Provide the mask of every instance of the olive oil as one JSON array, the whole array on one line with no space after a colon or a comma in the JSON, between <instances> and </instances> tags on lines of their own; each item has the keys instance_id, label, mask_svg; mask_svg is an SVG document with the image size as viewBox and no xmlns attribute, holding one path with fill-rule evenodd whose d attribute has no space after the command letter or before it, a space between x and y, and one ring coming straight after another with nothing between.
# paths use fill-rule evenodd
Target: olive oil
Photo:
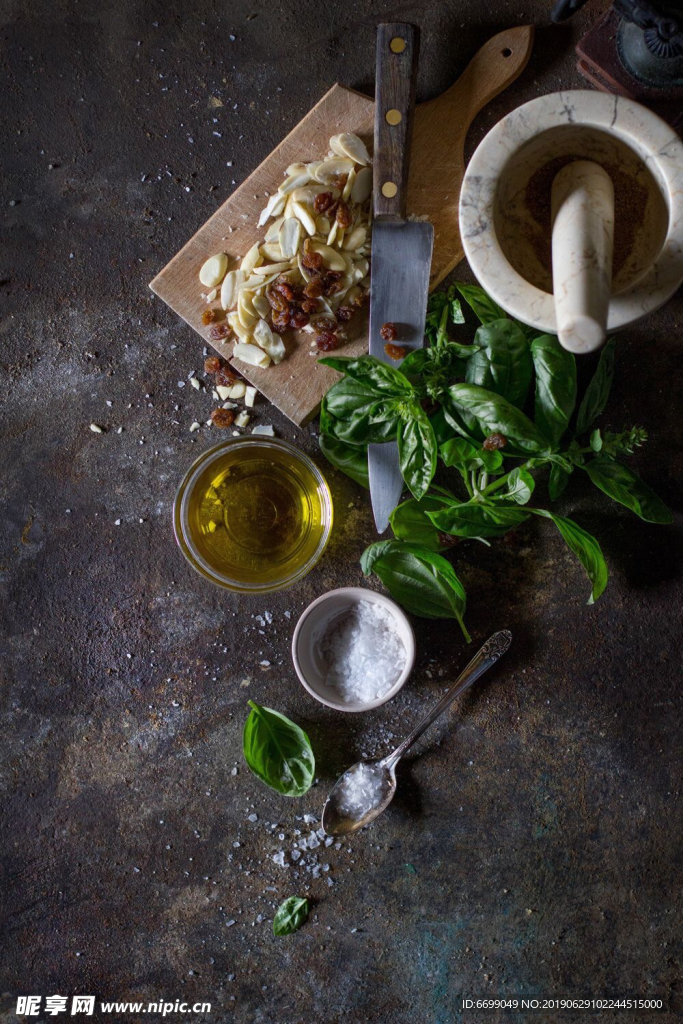
<instances>
[{"instance_id":1,"label":"olive oil","mask_svg":"<svg viewBox=\"0 0 683 1024\"><path fill-rule=\"evenodd\" d=\"M330 495L323 477L306 456L284 442L240 440L226 443L192 478L182 502L183 533L191 551L185 553L217 582L238 590L270 590L284 586L298 578L312 566L324 548L330 528L332 516Z\"/></svg>"}]
</instances>

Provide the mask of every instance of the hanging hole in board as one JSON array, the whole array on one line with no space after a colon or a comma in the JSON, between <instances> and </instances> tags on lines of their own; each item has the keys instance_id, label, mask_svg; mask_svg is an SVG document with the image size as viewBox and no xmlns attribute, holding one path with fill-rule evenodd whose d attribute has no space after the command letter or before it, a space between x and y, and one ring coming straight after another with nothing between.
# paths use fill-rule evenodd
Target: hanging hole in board
<instances>
[{"instance_id":1,"label":"hanging hole in board","mask_svg":"<svg viewBox=\"0 0 683 1024\"><path fill-rule=\"evenodd\" d=\"M512 55L512 51L508 46L501 51L503 57L507 58L511 56Z\"/></svg>"},{"instance_id":2,"label":"hanging hole in board","mask_svg":"<svg viewBox=\"0 0 683 1024\"><path fill-rule=\"evenodd\" d=\"M390 126L395 126L401 123L402 117L401 112L396 109L391 109L386 112L385 119Z\"/></svg>"},{"instance_id":3,"label":"hanging hole in board","mask_svg":"<svg viewBox=\"0 0 683 1024\"><path fill-rule=\"evenodd\" d=\"M390 48L393 53L400 54L405 50L406 46L406 42L403 38L399 37L394 37L390 42Z\"/></svg>"}]
</instances>

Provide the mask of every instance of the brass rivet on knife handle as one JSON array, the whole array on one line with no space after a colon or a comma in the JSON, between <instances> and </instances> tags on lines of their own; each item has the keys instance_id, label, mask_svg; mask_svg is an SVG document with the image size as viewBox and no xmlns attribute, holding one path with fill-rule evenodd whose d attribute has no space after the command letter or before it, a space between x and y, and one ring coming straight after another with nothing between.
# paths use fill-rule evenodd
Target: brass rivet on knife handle
<instances>
[{"instance_id":1,"label":"brass rivet on knife handle","mask_svg":"<svg viewBox=\"0 0 683 1024\"><path fill-rule=\"evenodd\" d=\"M373 169L374 184L373 201L375 218L398 220L405 218L409 157L415 95L416 76L419 47L419 28L406 23L390 23L378 25L376 60L376 90ZM396 186L388 189L387 185Z\"/></svg>"}]
</instances>

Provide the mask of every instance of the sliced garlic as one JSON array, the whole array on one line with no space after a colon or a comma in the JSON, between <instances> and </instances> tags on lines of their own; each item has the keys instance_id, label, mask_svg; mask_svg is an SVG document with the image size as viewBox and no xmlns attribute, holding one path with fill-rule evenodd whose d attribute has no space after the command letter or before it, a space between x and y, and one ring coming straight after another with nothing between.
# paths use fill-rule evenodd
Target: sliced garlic
<instances>
[{"instance_id":1,"label":"sliced garlic","mask_svg":"<svg viewBox=\"0 0 683 1024\"><path fill-rule=\"evenodd\" d=\"M209 258L202 266L199 272L199 277L201 284L208 288L212 288L220 284L227 270L228 260L226 253L219 253Z\"/></svg>"},{"instance_id":2,"label":"sliced garlic","mask_svg":"<svg viewBox=\"0 0 683 1024\"><path fill-rule=\"evenodd\" d=\"M367 236L367 227L360 225L352 230L345 238L342 246L344 250L357 251L364 243Z\"/></svg>"},{"instance_id":3,"label":"sliced garlic","mask_svg":"<svg viewBox=\"0 0 683 1024\"><path fill-rule=\"evenodd\" d=\"M356 175L355 166L349 173L341 197L344 202L347 202L351 194Z\"/></svg>"},{"instance_id":4,"label":"sliced garlic","mask_svg":"<svg viewBox=\"0 0 683 1024\"><path fill-rule=\"evenodd\" d=\"M368 167L363 167L356 173L351 192L351 199L358 204L364 203L368 198L372 190L372 170Z\"/></svg>"},{"instance_id":5,"label":"sliced garlic","mask_svg":"<svg viewBox=\"0 0 683 1024\"><path fill-rule=\"evenodd\" d=\"M331 148L336 152L349 158L357 164L366 165L370 163L370 157L367 149L364 143L357 135L350 133L342 133L334 137L336 144L336 149L332 144L332 138L330 141Z\"/></svg>"},{"instance_id":6,"label":"sliced garlic","mask_svg":"<svg viewBox=\"0 0 683 1024\"><path fill-rule=\"evenodd\" d=\"M251 293L245 289L240 291L238 299L237 310L240 322L245 329L251 330L258 318L256 313L253 308L251 301Z\"/></svg>"},{"instance_id":7,"label":"sliced garlic","mask_svg":"<svg viewBox=\"0 0 683 1024\"><path fill-rule=\"evenodd\" d=\"M264 226L270 217L276 217L281 213L285 206L286 198L280 192L276 192L270 197L266 206L261 212L258 222L258 227Z\"/></svg>"},{"instance_id":8,"label":"sliced garlic","mask_svg":"<svg viewBox=\"0 0 683 1024\"><path fill-rule=\"evenodd\" d=\"M280 243L276 239L275 241L265 242L260 247L261 254L267 259L271 261L280 261L285 254L281 250ZM282 218L282 224L286 221Z\"/></svg>"},{"instance_id":9,"label":"sliced garlic","mask_svg":"<svg viewBox=\"0 0 683 1024\"><path fill-rule=\"evenodd\" d=\"M273 332L268 324L265 320L260 320L257 324L254 330L254 339L260 347L265 350L276 364L280 362L284 358L285 352L285 347L281 337L277 334Z\"/></svg>"},{"instance_id":10,"label":"sliced garlic","mask_svg":"<svg viewBox=\"0 0 683 1024\"><path fill-rule=\"evenodd\" d=\"M237 427L243 428L247 426L250 421L251 417L246 411L242 411L236 418L234 422Z\"/></svg>"},{"instance_id":11,"label":"sliced garlic","mask_svg":"<svg viewBox=\"0 0 683 1024\"><path fill-rule=\"evenodd\" d=\"M206 302L210 304L214 301L217 295L217 288L213 287L206 296Z\"/></svg>"},{"instance_id":12,"label":"sliced garlic","mask_svg":"<svg viewBox=\"0 0 683 1024\"><path fill-rule=\"evenodd\" d=\"M272 425L256 425L252 431L252 435L274 437L274 430Z\"/></svg>"},{"instance_id":13,"label":"sliced garlic","mask_svg":"<svg viewBox=\"0 0 683 1024\"><path fill-rule=\"evenodd\" d=\"M229 398L231 387L222 385L217 385L215 389L221 401L224 401Z\"/></svg>"},{"instance_id":14,"label":"sliced garlic","mask_svg":"<svg viewBox=\"0 0 683 1024\"><path fill-rule=\"evenodd\" d=\"M334 243L340 230L339 222L335 219L331 227L326 240L326 244L330 246Z\"/></svg>"},{"instance_id":15,"label":"sliced garlic","mask_svg":"<svg viewBox=\"0 0 683 1024\"><path fill-rule=\"evenodd\" d=\"M246 390L246 385L243 381L239 381L230 387L229 399L238 399L244 397Z\"/></svg>"},{"instance_id":16,"label":"sliced garlic","mask_svg":"<svg viewBox=\"0 0 683 1024\"><path fill-rule=\"evenodd\" d=\"M316 232L321 235L327 236L331 228L331 221L324 215L319 215L315 218Z\"/></svg>"},{"instance_id":17,"label":"sliced garlic","mask_svg":"<svg viewBox=\"0 0 683 1024\"><path fill-rule=\"evenodd\" d=\"M316 224L315 220L311 214L303 204L295 201L292 204L293 213L301 223L310 237L316 233Z\"/></svg>"},{"instance_id":18,"label":"sliced garlic","mask_svg":"<svg viewBox=\"0 0 683 1024\"><path fill-rule=\"evenodd\" d=\"M311 239L309 242L309 251L317 252L322 256L327 269L334 271L346 271L347 265L345 260L340 252L322 242Z\"/></svg>"},{"instance_id":19,"label":"sliced garlic","mask_svg":"<svg viewBox=\"0 0 683 1024\"><path fill-rule=\"evenodd\" d=\"M270 315L271 311L270 304L265 296L261 294L256 294L253 299L253 307L260 318L265 319Z\"/></svg>"},{"instance_id":20,"label":"sliced garlic","mask_svg":"<svg viewBox=\"0 0 683 1024\"><path fill-rule=\"evenodd\" d=\"M284 272L291 268L291 261L282 261L282 262L261 266L254 268L254 273L260 275L272 275Z\"/></svg>"},{"instance_id":21,"label":"sliced garlic","mask_svg":"<svg viewBox=\"0 0 683 1024\"><path fill-rule=\"evenodd\" d=\"M244 397L245 406L252 408L254 405L257 392L257 388L249 385L246 389L245 398Z\"/></svg>"},{"instance_id":22,"label":"sliced garlic","mask_svg":"<svg viewBox=\"0 0 683 1024\"><path fill-rule=\"evenodd\" d=\"M237 292L240 285L244 282L245 276L241 270L229 271L225 277L221 287L220 300L222 308L225 310L231 309L235 304L237 297Z\"/></svg>"},{"instance_id":23,"label":"sliced garlic","mask_svg":"<svg viewBox=\"0 0 683 1024\"><path fill-rule=\"evenodd\" d=\"M234 345L233 352L233 357L250 365L262 367L267 367L271 363L270 355L257 345L239 342Z\"/></svg>"},{"instance_id":24,"label":"sliced garlic","mask_svg":"<svg viewBox=\"0 0 683 1024\"><path fill-rule=\"evenodd\" d=\"M311 180L311 174L306 168L303 172L295 173L288 176L281 184L278 189L280 194L286 196L295 189L305 185Z\"/></svg>"},{"instance_id":25,"label":"sliced garlic","mask_svg":"<svg viewBox=\"0 0 683 1024\"><path fill-rule=\"evenodd\" d=\"M343 157L334 157L334 158L323 161L316 170L315 174L316 180L324 184L332 184L332 179L338 175L347 174L353 169L354 165L353 160Z\"/></svg>"},{"instance_id":26,"label":"sliced garlic","mask_svg":"<svg viewBox=\"0 0 683 1024\"><path fill-rule=\"evenodd\" d=\"M248 343L251 339L251 332L248 328L244 327L240 319L238 312L236 311L230 313L227 318L230 326L241 342Z\"/></svg>"},{"instance_id":27,"label":"sliced garlic","mask_svg":"<svg viewBox=\"0 0 683 1024\"><path fill-rule=\"evenodd\" d=\"M285 217L279 217L267 228L265 235L265 242L277 242L280 227Z\"/></svg>"},{"instance_id":28,"label":"sliced garlic","mask_svg":"<svg viewBox=\"0 0 683 1024\"><path fill-rule=\"evenodd\" d=\"M289 177L296 174L301 174L308 171L306 163L296 162L289 165L286 169L284 173L285 178Z\"/></svg>"},{"instance_id":29,"label":"sliced garlic","mask_svg":"<svg viewBox=\"0 0 683 1024\"><path fill-rule=\"evenodd\" d=\"M285 218L279 231L279 247L283 257L290 258L295 256L298 250L301 238L301 222L296 218Z\"/></svg>"},{"instance_id":30,"label":"sliced garlic","mask_svg":"<svg viewBox=\"0 0 683 1024\"><path fill-rule=\"evenodd\" d=\"M259 243L255 243L243 258L240 267L246 278L251 274L254 269L263 262L263 257L260 252Z\"/></svg>"}]
</instances>

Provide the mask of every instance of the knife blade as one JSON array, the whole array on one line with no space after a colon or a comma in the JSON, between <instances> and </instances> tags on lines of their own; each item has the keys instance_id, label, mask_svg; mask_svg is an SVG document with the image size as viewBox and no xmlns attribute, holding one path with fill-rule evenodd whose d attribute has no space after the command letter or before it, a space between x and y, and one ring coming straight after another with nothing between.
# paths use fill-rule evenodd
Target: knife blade
<instances>
[{"instance_id":1,"label":"knife blade","mask_svg":"<svg viewBox=\"0 0 683 1024\"><path fill-rule=\"evenodd\" d=\"M434 228L430 223L405 221L405 213L410 143L419 43L419 29L405 22L378 25L377 40L375 127L373 182L373 215L369 353L382 361L400 366L387 355L380 328L386 323L396 324L397 332L396 344L406 349L423 347ZM387 529L390 513L400 500L403 487L397 441L368 445L368 462L370 490L376 529L381 535Z\"/></svg>"}]
</instances>

